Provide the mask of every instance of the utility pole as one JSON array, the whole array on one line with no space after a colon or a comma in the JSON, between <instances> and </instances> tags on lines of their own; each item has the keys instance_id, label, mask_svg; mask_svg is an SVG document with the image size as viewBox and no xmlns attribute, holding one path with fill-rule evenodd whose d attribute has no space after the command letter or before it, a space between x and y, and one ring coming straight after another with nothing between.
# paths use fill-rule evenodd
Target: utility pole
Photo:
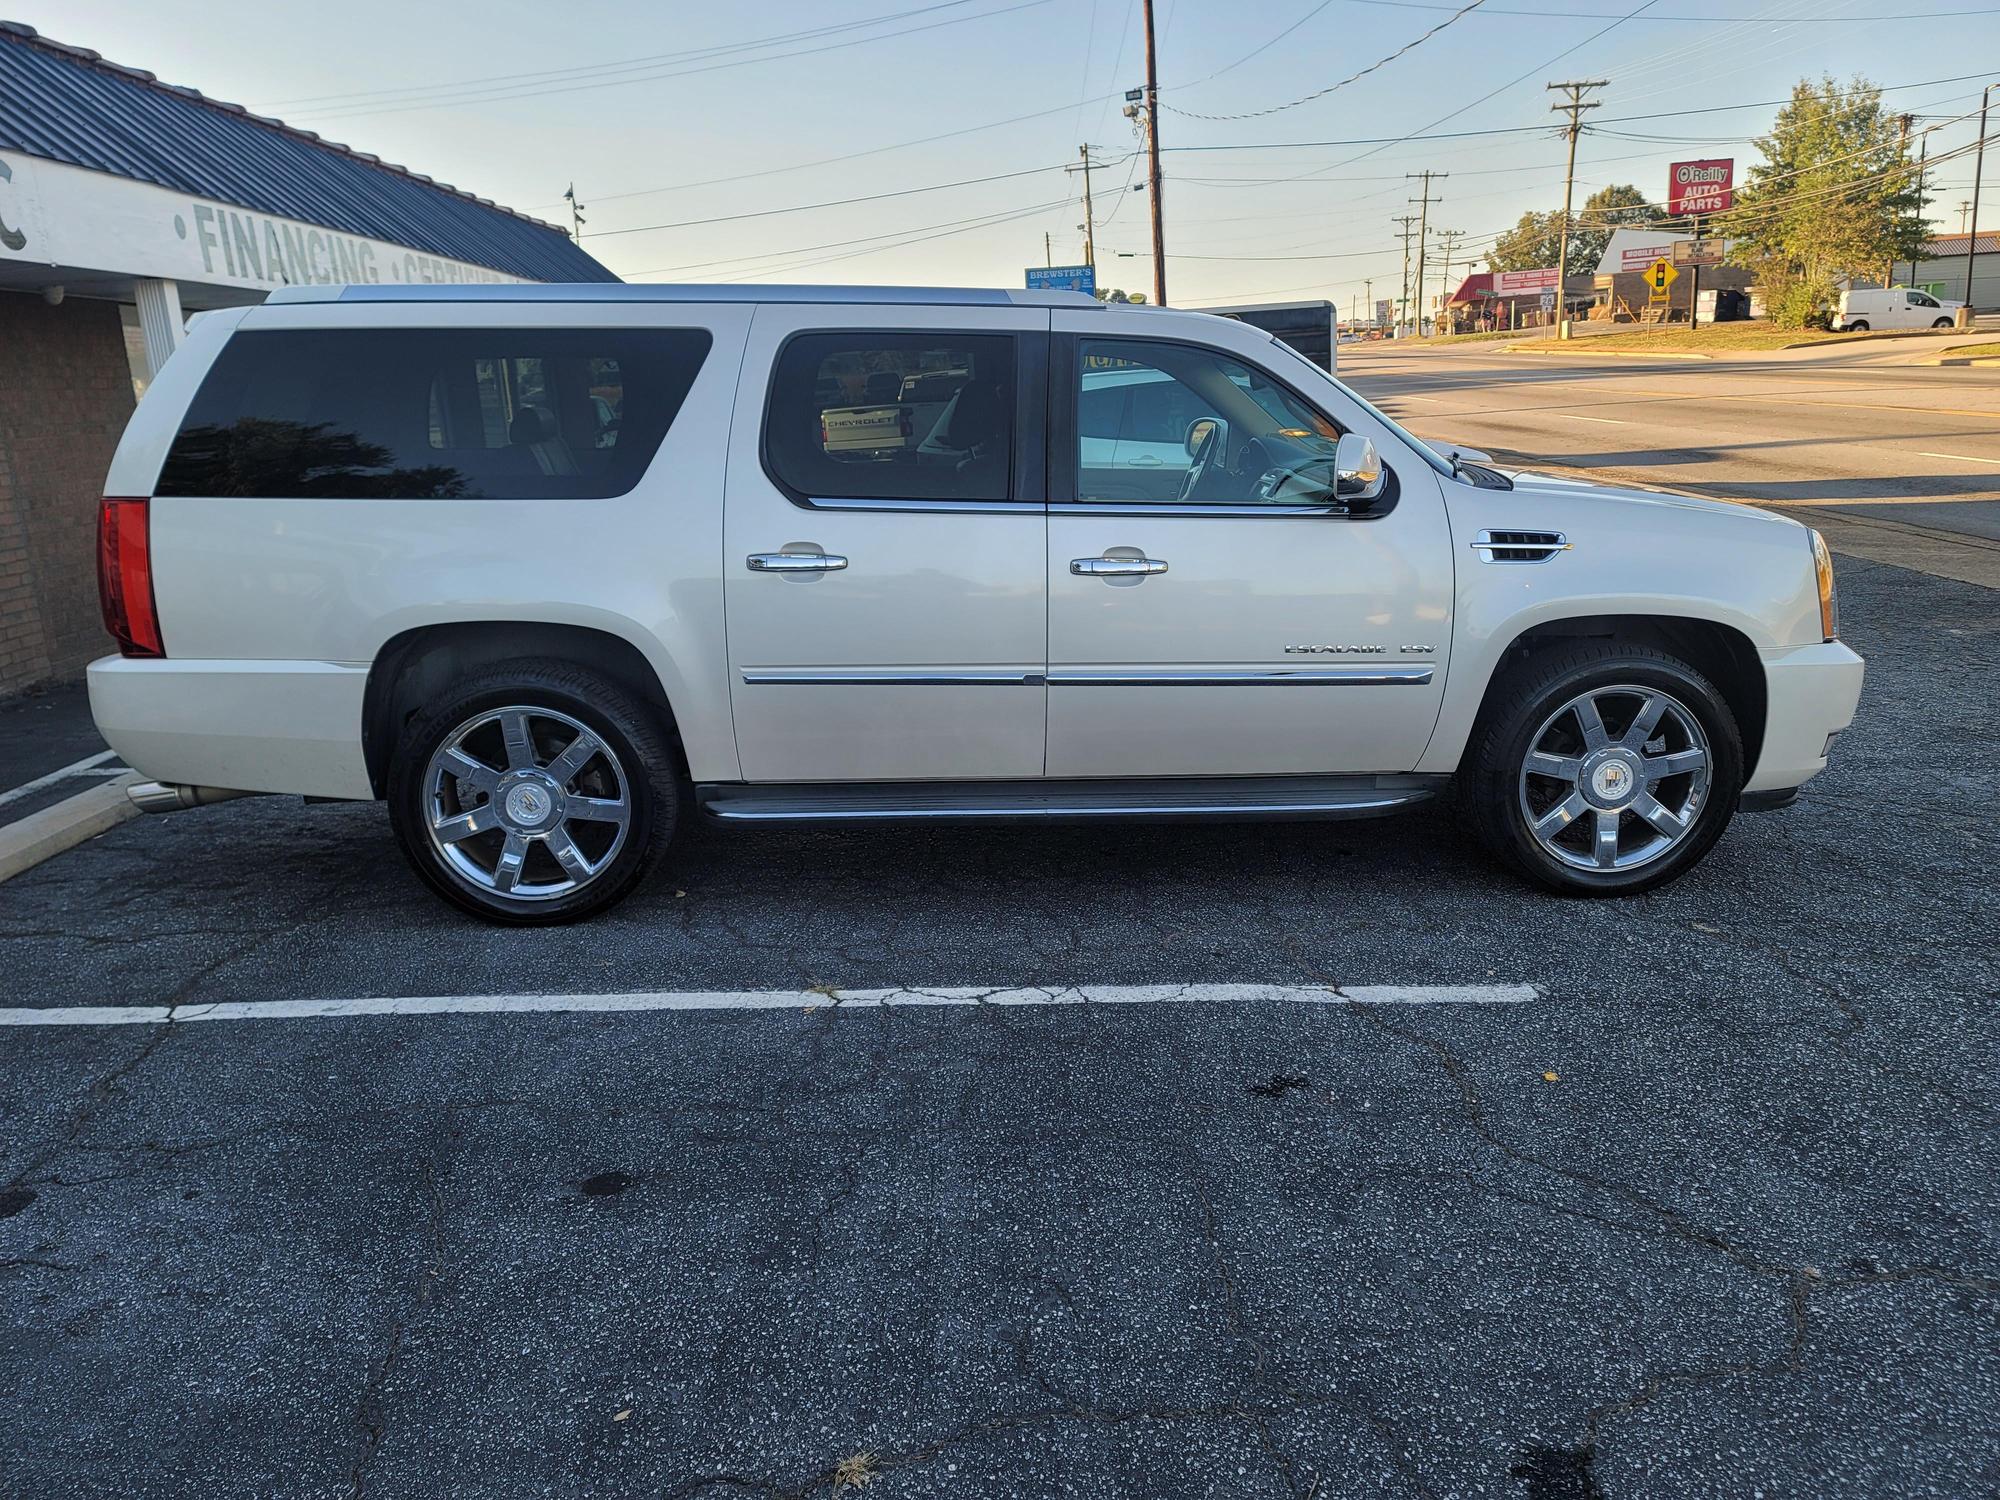
<instances>
[{"instance_id":1,"label":"utility pole","mask_svg":"<svg viewBox=\"0 0 2000 1500\"><path fill-rule=\"evenodd\" d=\"M1913 114L1905 113L1898 117L1899 131L1899 145L1898 158L1899 162L1907 160L1907 145L1914 119ZM1883 284L1884 288L1893 288L1895 283L1895 259L1892 252Z\"/></svg>"},{"instance_id":2,"label":"utility pole","mask_svg":"<svg viewBox=\"0 0 2000 1500\"><path fill-rule=\"evenodd\" d=\"M566 190L563 196L569 203L572 216L572 238L580 244L582 224L587 222L582 213L584 206L576 198L573 181Z\"/></svg>"},{"instance_id":3,"label":"utility pole","mask_svg":"<svg viewBox=\"0 0 2000 1500\"><path fill-rule=\"evenodd\" d=\"M1410 227L1418 223L1418 216L1414 215L1394 216L1391 221L1399 226L1403 255L1401 295L1398 301L1395 336L1400 337L1408 321L1410 300L1410 243L1414 230Z\"/></svg>"},{"instance_id":4,"label":"utility pole","mask_svg":"<svg viewBox=\"0 0 2000 1500\"><path fill-rule=\"evenodd\" d=\"M1423 305L1428 208L1432 201L1430 191L1433 180L1442 180L1448 177L1449 173L1437 173L1427 170L1421 173L1406 173L1406 178L1420 178L1423 184L1421 199L1407 201L1420 204L1417 235L1418 259L1415 290L1418 336L1425 336Z\"/></svg>"},{"instance_id":5,"label":"utility pole","mask_svg":"<svg viewBox=\"0 0 2000 1500\"><path fill-rule=\"evenodd\" d=\"M1045 267L1052 268L1053 264L1052 255L1052 241L1050 232L1045 230Z\"/></svg>"},{"instance_id":6,"label":"utility pole","mask_svg":"<svg viewBox=\"0 0 2000 1500\"><path fill-rule=\"evenodd\" d=\"M1079 227L1084 235L1084 261L1095 272L1094 245L1094 215L1090 174L1093 165L1088 144L1079 148L1081 166L1064 170L1082 172L1085 221Z\"/></svg>"},{"instance_id":7,"label":"utility pole","mask_svg":"<svg viewBox=\"0 0 2000 1500\"><path fill-rule=\"evenodd\" d=\"M1464 237L1464 232L1451 229L1442 229L1437 232L1443 253L1442 296L1449 299L1451 292L1449 277L1452 258L1457 245ZM1450 304L1447 300L1442 310L1451 320L1448 331L1456 332L1455 317L1450 312Z\"/></svg>"},{"instance_id":8,"label":"utility pole","mask_svg":"<svg viewBox=\"0 0 2000 1500\"><path fill-rule=\"evenodd\" d=\"M1368 320L1372 327L1375 322L1374 300L1372 296L1372 278L1364 277L1364 295Z\"/></svg>"},{"instance_id":9,"label":"utility pole","mask_svg":"<svg viewBox=\"0 0 2000 1500\"><path fill-rule=\"evenodd\" d=\"M1143 0L1146 58L1146 117L1148 148L1155 305L1164 307L1166 303L1166 273L1163 231L1162 179L1158 130L1157 63L1153 0Z\"/></svg>"},{"instance_id":10,"label":"utility pole","mask_svg":"<svg viewBox=\"0 0 2000 1500\"><path fill-rule=\"evenodd\" d=\"M1557 307L1557 335L1560 340L1570 336L1566 291L1568 239L1570 235L1576 149L1583 113L1599 106L1599 102L1586 99L1585 92L1609 86L1604 79L1547 84L1547 89L1568 95L1566 101L1552 105L1552 112L1568 114L1568 122L1565 128L1568 145L1564 200L1560 230L1556 295Z\"/></svg>"},{"instance_id":11,"label":"utility pole","mask_svg":"<svg viewBox=\"0 0 2000 1500\"><path fill-rule=\"evenodd\" d=\"M1971 317L1978 207L1983 166L1983 153L1987 124L1987 113L1992 84L1983 88L1979 138L1975 156L1975 171L1972 190L1966 259L1964 304L1968 327Z\"/></svg>"},{"instance_id":12,"label":"utility pole","mask_svg":"<svg viewBox=\"0 0 2000 1500\"><path fill-rule=\"evenodd\" d=\"M1928 137L1928 131L1920 141L1919 159L1917 178L1916 232L1920 239L1925 236L1925 198L1927 186L1926 168ZM1913 248L1911 264L1911 281L1914 282L1917 250Z\"/></svg>"}]
</instances>

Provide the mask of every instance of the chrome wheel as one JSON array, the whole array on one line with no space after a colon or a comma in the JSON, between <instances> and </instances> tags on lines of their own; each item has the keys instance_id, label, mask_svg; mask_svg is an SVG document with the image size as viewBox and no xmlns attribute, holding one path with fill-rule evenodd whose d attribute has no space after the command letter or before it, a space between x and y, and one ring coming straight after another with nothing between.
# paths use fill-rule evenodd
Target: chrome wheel
<instances>
[{"instance_id":1,"label":"chrome wheel","mask_svg":"<svg viewBox=\"0 0 2000 1500\"><path fill-rule=\"evenodd\" d=\"M458 877L477 889L518 901L547 901L571 895L609 869L624 845L632 820L632 791L624 769L606 741L574 717L542 707L509 706L484 712L456 727L430 758L424 778L423 813L433 850Z\"/></svg>"},{"instance_id":2,"label":"chrome wheel","mask_svg":"<svg viewBox=\"0 0 2000 1500\"><path fill-rule=\"evenodd\" d=\"M1573 869L1621 872L1651 863L1678 845L1692 831L1707 800L1714 761L1708 738L1698 718L1670 694L1631 684L1591 689L1571 699L1546 718L1530 739L1518 781L1520 806L1532 836L1547 854Z\"/></svg>"}]
</instances>

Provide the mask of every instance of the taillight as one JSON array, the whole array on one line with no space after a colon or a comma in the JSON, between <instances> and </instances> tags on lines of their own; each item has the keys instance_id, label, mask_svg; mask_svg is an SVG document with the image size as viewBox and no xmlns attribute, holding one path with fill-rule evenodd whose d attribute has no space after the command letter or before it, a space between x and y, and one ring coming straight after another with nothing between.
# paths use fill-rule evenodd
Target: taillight
<instances>
[{"instance_id":1,"label":"taillight","mask_svg":"<svg viewBox=\"0 0 2000 1500\"><path fill-rule=\"evenodd\" d=\"M161 657L165 655L156 611L150 559L148 502L145 498L105 497L101 502L98 547L98 575L104 623L125 657Z\"/></svg>"},{"instance_id":2,"label":"taillight","mask_svg":"<svg viewBox=\"0 0 2000 1500\"><path fill-rule=\"evenodd\" d=\"M826 421L823 414L820 420L820 442L823 449L829 444L828 430Z\"/></svg>"}]
</instances>

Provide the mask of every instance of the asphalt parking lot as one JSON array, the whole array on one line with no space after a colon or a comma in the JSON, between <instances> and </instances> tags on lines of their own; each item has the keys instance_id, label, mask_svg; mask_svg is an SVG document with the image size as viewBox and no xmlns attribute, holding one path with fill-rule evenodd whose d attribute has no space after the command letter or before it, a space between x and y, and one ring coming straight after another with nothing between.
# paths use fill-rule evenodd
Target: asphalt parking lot
<instances>
[{"instance_id":1,"label":"asphalt parking lot","mask_svg":"<svg viewBox=\"0 0 2000 1500\"><path fill-rule=\"evenodd\" d=\"M2000 901L1987 793L1999 772L2000 635L1989 589L1850 558L1841 565L1847 635L1871 662L1860 720L1799 806L1739 820L1708 862L1672 888L1622 903L1554 902L1491 868L1440 810L1377 823L1115 830L691 834L656 884L602 921L550 933L498 932L455 917L404 871L379 809L258 800L128 824L0 887L0 955L13 1007L163 1006L290 999L742 990L810 991L769 1010L471 1014L0 1028L1 1494L25 1496L808 1496L868 1487L869 1496L1966 1496L2000 1490L2000 1194L1992 1169ZM1307 996L1146 1004L842 1005L855 989L1150 984L1535 986L1521 1003L1394 1005Z\"/></svg>"}]
</instances>

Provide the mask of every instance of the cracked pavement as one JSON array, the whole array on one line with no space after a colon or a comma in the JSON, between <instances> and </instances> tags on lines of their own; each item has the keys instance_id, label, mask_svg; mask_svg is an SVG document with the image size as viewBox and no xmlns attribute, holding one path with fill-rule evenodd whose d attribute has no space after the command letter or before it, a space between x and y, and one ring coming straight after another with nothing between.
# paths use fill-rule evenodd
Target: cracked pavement
<instances>
[{"instance_id":1,"label":"cracked pavement","mask_svg":"<svg viewBox=\"0 0 2000 1500\"><path fill-rule=\"evenodd\" d=\"M1496 872L1435 808L1385 822L1282 827L693 833L655 884L604 921L548 933L498 932L457 919L404 872L379 809L251 801L127 825L0 888L0 958L17 1006L202 1005L231 1000L568 991L1219 983L1538 985L1540 999L1507 1006L1140 1005L415 1016L9 1030L0 1036L0 1495L822 1497L868 1473L872 1496L1477 1496L1601 1500L1635 1496L1969 1496L2000 1487L2000 1191L1993 1176L2000 891L1981 795L1999 775L2000 623L1988 589L1849 558L1840 566L1847 635L1871 661L1860 721L1797 808L1740 819L1700 870L1633 902L1558 903Z\"/></svg>"}]
</instances>

